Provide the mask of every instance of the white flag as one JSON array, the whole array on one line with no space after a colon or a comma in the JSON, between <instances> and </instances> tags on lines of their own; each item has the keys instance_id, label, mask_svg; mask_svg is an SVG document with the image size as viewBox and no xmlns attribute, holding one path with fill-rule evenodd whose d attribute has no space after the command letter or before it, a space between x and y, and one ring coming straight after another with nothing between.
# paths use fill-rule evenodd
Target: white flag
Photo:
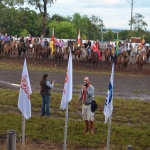
<instances>
[{"instance_id":1,"label":"white flag","mask_svg":"<svg viewBox=\"0 0 150 150\"><path fill-rule=\"evenodd\" d=\"M26 59L25 58L23 69L21 81L20 88L19 96L18 101L18 107L26 119L30 118L31 116L31 109L30 94L32 93L29 77L26 63Z\"/></svg>"},{"instance_id":2,"label":"white flag","mask_svg":"<svg viewBox=\"0 0 150 150\"><path fill-rule=\"evenodd\" d=\"M112 115L113 107L113 90L114 86L113 88L114 74L114 62L112 66L112 71L110 79L110 81L107 93L106 100L104 108L105 122L106 124L108 120L108 118Z\"/></svg>"},{"instance_id":3,"label":"white flag","mask_svg":"<svg viewBox=\"0 0 150 150\"><path fill-rule=\"evenodd\" d=\"M73 79L72 74L72 70L73 72L72 67L72 55L70 50L70 52L68 64L66 75L65 80L63 92L61 101L61 105L60 108L64 110L67 106L67 104L70 100L71 102L72 96L72 92L73 82L72 77Z\"/></svg>"}]
</instances>

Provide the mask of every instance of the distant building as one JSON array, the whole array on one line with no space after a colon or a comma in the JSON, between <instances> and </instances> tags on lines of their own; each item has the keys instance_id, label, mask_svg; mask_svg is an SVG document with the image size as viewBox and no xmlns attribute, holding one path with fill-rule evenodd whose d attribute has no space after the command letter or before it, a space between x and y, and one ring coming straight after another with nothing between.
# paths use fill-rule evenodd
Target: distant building
<instances>
[{"instance_id":1,"label":"distant building","mask_svg":"<svg viewBox=\"0 0 150 150\"><path fill-rule=\"evenodd\" d=\"M141 42L141 38L137 37L131 37L131 43L140 43Z\"/></svg>"}]
</instances>

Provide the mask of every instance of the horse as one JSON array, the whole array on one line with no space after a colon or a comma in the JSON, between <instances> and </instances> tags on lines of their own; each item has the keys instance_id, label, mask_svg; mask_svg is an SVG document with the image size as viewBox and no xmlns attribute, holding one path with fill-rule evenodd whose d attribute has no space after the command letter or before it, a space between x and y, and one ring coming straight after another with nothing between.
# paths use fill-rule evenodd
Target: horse
<instances>
[{"instance_id":1,"label":"horse","mask_svg":"<svg viewBox=\"0 0 150 150\"><path fill-rule=\"evenodd\" d=\"M89 55L89 59L88 57L90 63L91 62L92 63L92 67L94 70L95 66L97 66L99 60L98 57L98 53L96 51L92 50L91 49L91 53Z\"/></svg>"},{"instance_id":2,"label":"horse","mask_svg":"<svg viewBox=\"0 0 150 150\"><path fill-rule=\"evenodd\" d=\"M6 42L6 44L3 40L1 43L1 53L3 57L6 57L10 54L11 48L10 42Z\"/></svg>"},{"instance_id":3,"label":"horse","mask_svg":"<svg viewBox=\"0 0 150 150\"><path fill-rule=\"evenodd\" d=\"M45 59L47 59L50 53L50 49L46 47L42 47L41 45L34 45L34 50L33 57L33 61L35 57L36 60L39 56L39 59L41 57Z\"/></svg>"},{"instance_id":4,"label":"horse","mask_svg":"<svg viewBox=\"0 0 150 150\"><path fill-rule=\"evenodd\" d=\"M27 56L26 55L26 43L24 42L19 42L18 45L18 56L21 57L21 53L23 52L23 57Z\"/></svg>"},{"instance_id":5,"label":"horse","mask_svg":"<svg viewBox=\"0 0 150 150\"><path fill-rule=\"evenodd\" d=\"M150 49L147 45L146 50L146 54L147 62L149 60L150 56Z\"/></svg>"},{"instance_id":6,"label":"horse","mask_svg":"<svg viewBox=\"0 0 150 150\"><path fill-rule=\"evenodd\" d=\"M27 54L33 54L33 44L31 43L27 40L26 42Z\"/></svg>"},{"instance_id":7,"label":"horse","mask_svg":"<svg viewBox=\"0 0 150 150\"><path fill-rule=\"evenodd\" d=\"M104 52L105 58L105 63L108 64L109 64L109 62L111 54L111 50L107 48Z\"/></svg>"},{"instance_id":8,"label":"horse","mask_svg":"<svg viewBox=\"0 0 150 150\"><path fill-rule=\"evenodd\" d=\"M122 52L118 55L117 60L119 66L119 70L125 71L127 68L129 62L129 58L128 53L124 51L125 52Z\"/></svg>"},{"instance_id":9,"label":"horse","mask_svg":"<svg viewBox=\"0 0 150 150\"><path fill-rule=\"evenodd\" d=\"M0 40L0 57L2 53L2 40Z\"/></svg>"},{"instance_id":10,"label":"horse","mask_svg":"<svg viewBox=\"0 0 150 150\"><path fill-rule=\"evenodd\" d=\"M87 68L86 67L88 60L88 54L87 50L83 47L80 48L82 56L83 68Z\"/></svg>"},{"instance_id":11,"label":"horse","mask_svg":"<svg viewBox=\"0 0 150 150\"><path fill-rule=\"evenodd\" d=\"M12 41L11 44L11 53L15 59L15 55L18 51L18 45L17 41Z\"/></svg>"},{"instance_id":12,"label":"horse","mask_svg":"<svg viewBox=\"0 0 150 150\"><path fill-rule=\"evenodd\" d=\"M60 47L56 47L54 51L55 65L56 67L57 65L57 61L59 61L59 65L61 66L61 62L63 59L64 53L63 55L62 48Z\"/></svg>"},{"instance_id":13,"label":"horse","mask_svg":"<svg viewBox=\"0 0 150 150\"><path fill-rule=\"evenodd\" d=\"M77 58L76 58L78 55L78 63L79 61L81 56L81 52L80 48L82 47L76 45L78 44L75 42L73 42L73 53L75 56L75 62L77 62Z\"/></svg>"},{"instance_id":14,"label":"horse","mask_svg":"<svg viewBox=\"0 0 150 150\"><path fill-rule=\"evenodd\" d=\"M139 73L143 72L142 71L143 66L145 61L146 61L146 52L141 52L138 56L137 61Z\"/></svg>"}]
</instances>

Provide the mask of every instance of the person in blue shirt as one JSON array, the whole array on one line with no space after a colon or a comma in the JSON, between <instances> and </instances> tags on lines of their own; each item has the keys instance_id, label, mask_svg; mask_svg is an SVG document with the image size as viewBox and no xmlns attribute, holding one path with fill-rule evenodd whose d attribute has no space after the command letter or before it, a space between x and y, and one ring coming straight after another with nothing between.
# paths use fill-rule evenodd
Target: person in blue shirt
<instances>
[{"instance_id":1,"label":"person in blue shirt","mask_svg":"<svg viewBox=\"0 0 150 150\"><path fill-rule=\"evenodd\" d=\"M6 43L10 41L10 38L7 34L6 32L5 35L3 38L4 42Z\"/></svg>"}]
</instances>

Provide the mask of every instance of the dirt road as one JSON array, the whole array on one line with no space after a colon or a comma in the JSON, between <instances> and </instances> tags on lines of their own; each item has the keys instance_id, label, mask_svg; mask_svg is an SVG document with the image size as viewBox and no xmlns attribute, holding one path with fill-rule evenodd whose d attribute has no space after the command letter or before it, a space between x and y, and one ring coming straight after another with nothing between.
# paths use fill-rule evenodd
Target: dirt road
<instances>
[{"instance_id":1,"label":"dirt road","mask_svg":"<svg viewBox=\"0 0 150 150\"><path fill-rule=\"evenodd\" d=\"M118 74L117 67L116 65L116 70L114 78L114 98L119 97L130 99L150 100L150 77L148 74L150 73L150 69L145 70L145 74L147 75L136 75L137 73L130 74L131 70L133 66L131 65L128 72L124 74ZM95 88L95 95L100 95L104 96L106 95L109 82L110 78L111 66L108 67L103 63L100 67L100 74L91 73L73 73L73 91L74 93L78 93L80 89L80 85L83 84L83 79L85 76L89 76L91 81L91 83ZM22 70L14 70L16 69L10 70L0 69L0 88L6 88L15 89L13 88L19 89L19 87L11 84L19 84L22 72ZM56 81L56 85L53 91L62 92L64 83L65 75L65 73L61 73L47 72L50 76L50 80L51 79ZM40 89L39 82L41 79L44 72L36 71L30 71L29 69L29 75L32 88L33 91L39 91ZM79 65L74 65L74 69L79 69ZM32 61L28 60L28 64L33 63ZM66 69L66 67L67 61L65 65L64 64L64 69ZM145 67L150 68L150 64L149 64ZM104 71L109 71L109 73L104 73ZM4 61L5 60L0 60L0 61ZM132 70L135 71L135 69ZM107 70L106 67L108 68Z\"/></svg>"}]
</instances>

